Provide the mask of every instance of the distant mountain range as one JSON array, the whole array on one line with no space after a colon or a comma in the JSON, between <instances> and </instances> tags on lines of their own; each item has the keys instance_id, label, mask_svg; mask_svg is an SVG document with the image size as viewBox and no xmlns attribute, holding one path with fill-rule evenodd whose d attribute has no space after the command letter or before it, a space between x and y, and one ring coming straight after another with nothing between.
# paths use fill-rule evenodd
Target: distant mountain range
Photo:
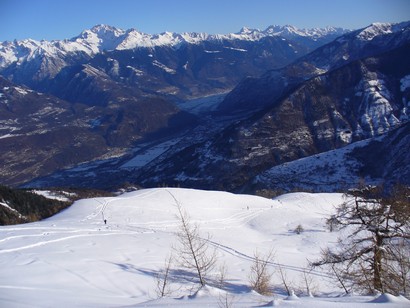
<instances>
[{"instance_id":1,"label":"distant mountain range","mask_svg":"<svg viewBox=\"0 0 410 308\"><path fill-rule=\"evenodd\" d=\"M79 35L70 39L49 41L38 41L30 39L10 42L6 41L1 44L0 55L0 67L4 68L15 62L21 63L42 55L60 57L66 57L72 54L78 54L83 53L90 56L106 51L121 50L128 50L138 48L153 48L163 46L167 46L178 48L185 44L200 44L207 41L213 42L218 41L259 41L264 38L269 37L280 37L288 39L303 37L315 41L328 41L349 31L348 30L332 27L313 29L298 29L290 25L284 26L270 26L266 30L262 31L258 29L242 28L240 32L228 34L186 33L179 34L179 33L166 32L159 34L148 34L140 32L135 29L124 30L114 27L101 24L83 32Z\"/></svg>"},{"instance_id":2,"label":"distant mountain range","mask_svg":"<svg viewBox=\"0 0 410 308\"><path fill-rule=\"evenodd\" d=\"M126 182L148 186L169 185L237 191L249 191L266 188L273 189L277 180L272 178L274 168L298 159L338 149L361 140L382 136L386 142L372 143L371 152L377 147L388 157L400 142L393 142L390 136L407 136L403 133L389 134L408 125L410 94L410 22L398 24L373 24L366 28L353 31L335 28L301 30L291 26L272 26L263 31L246 28L235 34L215 35L200 33L164 33L157 35L144 34L132 29L127 31L104 25L96 26L69 40L47 42L30 40L0 43L0 149L0 161L5 167L0 174L2 184L36 186L73 186L111 188ZM349 176L350 181L367 176L369 181L405 182L406 166L397 173L390 163L389 170L373 172L370 167L354 170ZM323 190L342 189L341 185L325 184L317 188ZM403 161L408 162L408 152L399 151ZM366 156L362 152L355 160L359 160ZM314 187L300 183L299 187Z\"/></svg>"},{"instance_id":3,"label":"distant mountain range","mask_svg":"<svg viewBox=\"0 0 410 308\"><path fill-rule=\"evenodd\" d=\"M38 91L49 92L61 98L76 100L80 95L82 101L91 99L81 93L74 97L73 89L65 87L65 91L59 88L71 82L78 74L109 79L142 91L141 96L153 93L185 99L229 90L246 75L259 75L269 68L280 67L345 33L345 29L335 28L300 30L290 26L283 27L273 26L263 31L244 28L238 34L214 35L202 33L186 33L180 34L167 32L155 35L145 34L133 29L127 31L104 25L98 25L69 40L45 41L26 40L0 43L0 73L11 81L31 87ZM94 100L88 103L95 104Z\"/></svg>"}]
</instances>

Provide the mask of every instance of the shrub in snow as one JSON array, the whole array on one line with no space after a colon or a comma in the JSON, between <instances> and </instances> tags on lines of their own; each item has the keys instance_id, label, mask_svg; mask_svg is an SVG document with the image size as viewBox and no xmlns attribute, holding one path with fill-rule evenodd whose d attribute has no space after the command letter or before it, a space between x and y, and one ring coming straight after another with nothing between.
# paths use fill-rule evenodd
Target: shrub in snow
<instances>
[{"instance_id":1,"label":"shrub in snow","mask_svg":"<svg viewBox=\"0 0 410 308\"><path fill-rule=\"evenodd\" d=\"M172 294L172 291L170 286L170 282L171 268L173 260L173 259L172 255L171 255L167 257L167 258L164 265L164 268L160 270L156 276L156 293L158 297L162 297L167 296Z\"/></svg>"},{"instance_id":2,"label":"shrub in snow","mask_svg":"<svg viewBox=\"0 0 410 308\"><path fill-rule=\"evenodd\" d=\"M271 284L272 274L269 270L268 266L273 260L273 253L271 250L266 256L262 256L258 251L255 251L254 256L254 260L250 270L249 281L252 289L260 294L265 295L271 295Z\"/></svg>"},{"instance_id":3,"label":"shrub in snow","mask_svg":"<svg viewBox=\"0 0 410 308\"><path fill-rule=\"evenodd\" d=\"M300 223L294 230L294 231L296 234L300 234L305 231L304 230L304 229L302 225Z\"/></svg>"}]
</instances>

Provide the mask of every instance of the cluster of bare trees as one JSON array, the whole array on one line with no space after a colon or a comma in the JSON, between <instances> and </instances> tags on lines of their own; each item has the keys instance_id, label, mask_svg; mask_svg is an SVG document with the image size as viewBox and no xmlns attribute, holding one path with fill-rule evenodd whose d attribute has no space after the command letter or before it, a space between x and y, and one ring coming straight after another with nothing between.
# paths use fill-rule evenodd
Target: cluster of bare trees
<instances>
[{"instance_id":1,"label":"cluster of bare trees","mask_svg":"<svg viewBox=\"0 0 410 308\"><path fill-rule=\"evenodd\" d=\"M211 272L214 271L218 260L215 248L211 244L209 235L201 236L198 224L192 222L188 214L174 196L170 193L175 202L177 209L177 217L179 222L179 226L176 234L177 242L172 248L172 254L167 257L163 268L158 274L156 279L157 283L156 294L160 297L168 296L174 291L171 289L172 273L172 268L175 264L179 269L183 269L190 273L190 277L197 281L200 287L205 286L210 279L213 284L223 289L226 277L226 265L219 266L219 274L214 277L209 278ZM273 286L273 275L277 274L284 288L289 295L293 292L291 283L287 278L285 270L281 267L276 271L272 271L272 268L278 266L274 263L274 254L272 249L264 255L255 250L248 278L250 288L255 291L263 295L268 295L272 294ZM313 288L311 278L308 278L308 274L304 271L304 276L307 292ZM225 307L231 306L232 298L225 297L220 299L221 305Z\"/></svg>"},{"instance_id":2,"label":"cluster of bare trees","mask_svg":"<svg viewBox=\"0 0 410 308\"><path fill-rule=\"evenodd\" d=\"M326 266L340 285L348 293L354 290L369 292L377 292L410 295L410 189L404 187L396 188L391 197L384 196L382 189L378 187L367 187L350 191L344 203L337 208L336 214L332 216L326 221L330 231L343 229L346 233L335 249L324 249L320 259L311 263L312 268L319 266ZM176 204L178 212L179 226L176 236L178 242L173 248L173 254L177 256L176 260L178 267L186 270L196 279L200 286L206 285L210 274L215 268L217 261L216 251L210 240L210 236L201 236L198 224L192 222L189 216L175 197L170 193ZM272 280L274 267L283 287L290 296L293 291L293 283L287 278L285 270L279 265L273 263L274 254L272 250L265 255L255 252L249 275L249 284L252 289L261 294L267 295L273 292ZM157 280L157 294L161 297L170 294L169 284L171 273L171 267L174 259L171 255L166 261L164 269L160 273ZM301 280L308 295L312 293L315 285L309 271L305 269ZM223 286L226 274L226 266L220 268L220 274L218 278L212 280L214 285Z\"/></svg>"}]
</instances>

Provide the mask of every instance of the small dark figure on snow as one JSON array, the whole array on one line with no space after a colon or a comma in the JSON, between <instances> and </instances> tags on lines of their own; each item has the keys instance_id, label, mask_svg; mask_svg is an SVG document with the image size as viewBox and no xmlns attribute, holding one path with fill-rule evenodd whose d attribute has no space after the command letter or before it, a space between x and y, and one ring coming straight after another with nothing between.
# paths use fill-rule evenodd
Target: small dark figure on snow
<instances>
[{"instance_id":1,"label":"small dark figure on snow","mask_svg":"<svg viewBox=\"0 0 410 308\"><path fill-rule=\"evenodd\" d=\"M107 224L107 220L105 218L104 220L105 226Z\"/></svg>"}]
</instances>

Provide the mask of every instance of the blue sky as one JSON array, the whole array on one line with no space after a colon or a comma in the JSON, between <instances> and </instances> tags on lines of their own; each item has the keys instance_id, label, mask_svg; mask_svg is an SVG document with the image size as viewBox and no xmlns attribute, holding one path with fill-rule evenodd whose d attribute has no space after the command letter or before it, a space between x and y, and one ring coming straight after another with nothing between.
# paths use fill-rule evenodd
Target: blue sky
<instances>
[{"instance_id":1,"label":"blue sky","mask_svg":"<svg viewBox=\"0 0 410 308\"><path fill-rule=\"evenodd\" d=\"M0 0L0 41L29 38L40 40L62 39L73 37L97 24L106 24L125 29L134 28L140 31L153 34L166 31L177 32L192 32L225 33L237 32L244 26L255 28L264 29L271 25L283 25L290 24L300 28L324 27L329 25L353 29L363 28L373 22L397 22L410 20L410 0L201 0L45 0Z\"/></svg>"}]
</instances>

